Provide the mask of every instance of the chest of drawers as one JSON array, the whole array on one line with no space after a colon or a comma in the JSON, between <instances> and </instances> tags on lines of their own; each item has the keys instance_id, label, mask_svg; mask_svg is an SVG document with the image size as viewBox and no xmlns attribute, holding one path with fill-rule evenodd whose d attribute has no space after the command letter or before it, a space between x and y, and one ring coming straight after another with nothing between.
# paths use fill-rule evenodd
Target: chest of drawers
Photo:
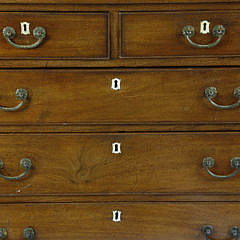
<instances>
[{"instance_id":1,"label":"chest of drawers","mask_svg":"<svg viewBox=\"0 0 240 240\"><path fill-rule=\"evenodd\" d=\"M240 197L239 193L240 149L240 120L240 47L238 41L240 34L240 0L207 0L91 0L38 0L2 0L0 7L0 27L2 31L0 38L0 166L0 239L55 240L157 240L180 240L239 239L240 229Z\"/></svg>"}]
</instances>

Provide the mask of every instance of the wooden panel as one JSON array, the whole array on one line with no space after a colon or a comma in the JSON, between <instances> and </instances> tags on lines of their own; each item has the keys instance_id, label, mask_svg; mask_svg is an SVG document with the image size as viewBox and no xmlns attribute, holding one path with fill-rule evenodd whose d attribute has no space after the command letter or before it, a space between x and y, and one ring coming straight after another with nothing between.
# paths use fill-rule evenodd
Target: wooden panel
<instances>
[{"instance_id":1,"label":"wooden panel","mask_svg":"<svg viewBox=\"0 0 240 240\"><path fill-rule=\"evenodd\" d=\"M238 225L240 220L239 213L240 208L239 204L229 203L193 203L174 203L152 204L148 203L134 204L132 203L124 204L31 204L1 205L0 225L7 228L9 235L8 239L22 239L22 232L25 227L31 226L37 231L37 239L60 240L78 240L80 239L93 240L97 239L102 240L110 240L114 239L119 240L125 239L129 240L142 239L147 239L151 240L160 239L173 240L171 239L188 240L195 240L204 239L201 230L202 226L208 224L212 224L215 230L213 235L215 239L230 239L229 231L233 226ZM112 222L112 210L122 210L122 222Z\"/></svg>"},{"instance_id":2,"label":"wooden panel","mask_svg":"<svg viewBox=\"0 0 240 240\"><path fill-rule=\"evenodd\" d=\"M0 124L21 124L72 123L97 123L101 124L110 123L144 123L149 124L156 123L203 123L227 123L239 122L239 114L240 108L229 110L219 110L212 106L204 95L204 88L211 86L215 86L218 91L218 96L214 99L217 103L227 105L238 101L233 95L233 89L239 86L240 73L239 69L215 69L212 68L208 69L134 70L119 71L121 70L111 71L103 70L97 71L71 70L67 71L59 70L0 71L1 87L0 95L1 97L0 101L1 105L14 106L19 102L15 98L15 88L26 88L30 94L30 98L25 107L17 112L6 112L0 111ZM121 89L116 91L111 88L112 84L112 79L116 77L121 78Z\"/></svg>"},{"instance_id":3,"label":"wooden panel","mask_svg":"<svg viewBox=\"0 0 240 240\"><path fill-rule=\"evenodd\" d=\"M240 49L238 41L240 35L239 26L239 11L231 11L227 12L219 11L191 11L185 12L122 12L121 16L122 26L122 36L121 57L134 58L155 58L178 57L190 57L217 56L240 56ZM197 43L206 44L216 41L216 37L213 37L212 34L200 34L200 22L207 19L210 23L210 32L215 25L223 25L226 29L226 33L218 46L208 49L200 49L190 46L183 36L182 31L183 27L187 25L191 25L195 27L196 33L192 40Z\"/></svg>"},{"instance_id":4,"label":"wooden panel","mask_svg":"<svg viewBox=\"0 0 240 240\"><path fill-rule=\"evenodd\" d=\"M41 26L45 28L47 32L47 37L41 45L34 49L30 49L26 50L22 49L18 49L10 45L3 36L0 39L0 59L28 59L26 58L37 59L45 58L56 59L95 59L108 58L109 47L108 28L108 14L104 12L100 13L55 13L51 12L47 13L42 13L38 12L32 13L18 12L20 13L0 13L0 28L2 29L7 26L11 26L16 30L17 34L13 41L22 45L28 45L35 42L37 40L33 37L32 30L37 26ZM30 23L31 35L21 35L20 30L20 22L24 21Z\"/></svg>"},{"instance_id":5,"label":"wooden panel","mask_svg":"<svg viewBox=\"0 0 240 240\"><path fill-rule=\"evenodd\" d=\"M5 164L5 168L1 171L4 175L11 176L19 175L23 170L18 166L21 158L30 158L34 164L30 175L23 180L17 181L7 181L0 178L1 195L17 195L22 196L32 194L68 194L84 194L135 193L225 193L238 194L240 185L238 176L223 181L209 176L202 165L203 158L209 156L215 158L216 166L211 170L218 174L226 175L234 171L230 166L230 160L234 157L240 157L239 147L240 141L240 134L189 134L170 134L78 134L70 135L66 134L48 135L35 134L0 135L0 155ZM112 154L112 145L115 141L121 143L121 154Z\"/></svg>"}]
</instances>

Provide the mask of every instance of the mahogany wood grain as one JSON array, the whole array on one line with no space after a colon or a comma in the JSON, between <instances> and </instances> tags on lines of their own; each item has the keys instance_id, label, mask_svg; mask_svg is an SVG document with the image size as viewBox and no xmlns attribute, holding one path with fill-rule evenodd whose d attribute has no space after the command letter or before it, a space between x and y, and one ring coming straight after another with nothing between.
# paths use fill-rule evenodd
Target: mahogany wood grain
<instances>
[{"instance_id":1,"label":"mahogany wood grain","mask_svg":"<svg viewBox=\"0 0 240 240\"><path fill-rule=\"evenodd\" d=\"M202 69L162 69L149 70L145 69L133 70L71 70L67 71L63 70L4 70L0 71L1 86L0 97L0 105L15 106L18 102L15 97L15 92L16 88L25 88L30 92L30 97L24 108L17 112L6 112L0 111L0 122L2 125L7 124L55 124L63 123L66 124L76 123L85 124L105 124L109 123L120 124L142 124L209 123L213 124L226 123L239 123L239 114L240 108L236 108L231 110L219 110L212 106L204 95L204 88L211 86L215 86L218 91L218 97L213 100L220 104L228 105L238 101L233 95L233 89L239 86L240 72L238 68L233 69L223 69L206 68ZM112 84L112 79L116 77L121 78L121 89L116 91L111 88Z\"/></svg>"},{"instance_id":2,"label":"mahogany wood grain","mask_svg":"<svg viewBox=\"0 0 240 240\"><path fill-rule=\"evenodd\" d=\"M32 49L25 50L23 49L18 49L10 45L2 35L0 39L0 59L7 59L68 59L107 59L109 56L109 47L108 12L97 12L59 13L45 13L35 12L33 13L17 12L12 13L8 12L9 13L0 13L0 30L7 26L13 27L16 31L18 35L12 40L21 45L29 45L37 40L33 37L32 31L37 25L45 28L47 32L47 37L39 47ZM20 22L25 21L30 23L30 27L31 35L20 35Z\"/></svg>"},{"instance_id":3,"label":"mahogany wood grain","mask_svg":"<svg viewBox=\"0 0 240 240\"><path fill-rule=\"evenodd\" d=\"M213 235L214 239L230 239L229 230L234 226L239 226L240 217L238 213L240 209L239 203L180 203L140 203L136 204L132 203L126 203L118 204L114 203L82 204L1 204L0 226L8 229L8 240L19 239L23 239L22 234L23 229L29 226L33 227L37 233L37 239L46 240L77 240L81 239L92 240L110 240L114 239L119 240L125 239L129 240L142 239L152 240L159 239L173 240L171 239L188 240L203 240L205 239L201 231L202 225L211 224L215 231ZM122 222L112 222L112 210L120 210L122 213Z\"/></svg>"},{"instance_id":4,"label":"mahogany wood grain","mask_svg":"<svg viewBox=\"0 0 240 240\"><path fill-rule=\"evenodd\" d=\"M5 175L13 176L18 175L23 171L19 166L20 158L30 158L34 164L30 175L23 180L13 181L0 180L1 195L37 195L42 194L73 195L110 194L159 193L170 194L174 193L185 194L193 193L220 194L239 194L239 175L227 180L219 180L208 175L202 164L203 157L209 156L215 159L216 164L212 171L218 174L226 175L234 171L230 166L230 160L234 157L240 157L240 137L239 133L199 133L139 134L129 134L18 134L0 135L0 155L6 166L1 172ZM112 145L115 141L121 143L121 154L112 154Z\"/></svg>"}]
</instances>

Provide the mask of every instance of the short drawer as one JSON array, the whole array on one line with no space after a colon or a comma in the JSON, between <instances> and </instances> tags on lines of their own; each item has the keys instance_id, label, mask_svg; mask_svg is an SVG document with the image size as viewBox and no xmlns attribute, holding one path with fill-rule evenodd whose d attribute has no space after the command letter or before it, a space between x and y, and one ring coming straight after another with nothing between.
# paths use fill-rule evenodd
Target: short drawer
<instances>
[{"instance_id":1,"label":"short drawer","mask_svg":"<svg viewBox=\"0 0 240 240\"><path fill-rule=\"evenodd\" d=\"M120 193L217 193L230 193L239 194L240 181L239 166L240 149L240 134L189 133L179 134L72 134L28 134L0 135L0 153L1 157L0 184L1 191L0 196L20 196L45 194L70 195ZM23 158L31 160L32 166L27 173L21 162ZM216 163L206 169L205 160L211 158ZM214 174L222 176L229 176L224 180L217 176L211 176L208 171ZM4 179L7 177L16 177L16 179ZM21 178L21 173L26 173L25 177Z\"/></svg>"},{"instance_id":2,"label":"short drawer","mask_svg":"<svg viewBox=\"0 0 240 240\"><path fill-rule=\"evenodd\" d=\"M22 102L16 99L15 93L16 89L25 89L28 93L26 101L17 111L9 112L0 107L0 124L57 124L61 123L74 124L90 124L94 123L103 124L109 123L120 124L142 123L146 124L185 123L239 123L240 103L239 89L240 69L218 69L206 68L207 69L136 70L116 71L100 70L93 71L77 70L11 70L0 70L1 85L0 90L0 106L15 107ZM230 107L230 109L221 109L213 103ZM211 98L211 92L214 96L210 99L206 95L206 89Z\"/></svg>"},{"instance_id":3,"label":"short drawer","mask_svg":"<svg viewBox=\"0 0 240 240\"><path fill-rule=\"evenodd\" d=\"M239 56L240 52L240 48L238 41L240 35L239 24L239 11L200 11L188 11L184 12L121 12L120 16L121 22L121 45L120 58L170 58L177 57L194 58L226 56ZM192 26L195 31L195 35L189 37L192 42L201 45L205 45L205 47L201 46L199 47L191 45L185 38L183 34L183 30L185 26ZM212 30L217 30L219 25L223 26L225 30L225 34L221 38L219 43L215 46L214 46L219 37ZM218 64L217 60L214 64ZM195 60L193 63L196 64Z\"/></svg>"},{"instance_id":4,"label":"short drawer","mask_svg":"<svg viewBox=\"0 0 240 240\"><path fill-rule=\"evenodd\" d=\"M8 12L10 13L0 13L0 28L4 32L12 37L5 38L3 33L1 33L0 42L0 46L1 50L0 59L74 59L107 59L109 56L109 49L108 12L98 12L94 13L82 12L70 13L64 12L56 13L52 12L46 13L37 12L33 13L24 12L14 13ZM40 38L35 35L37 30L40 26L43 34L42 28L45 29L45 37ZM15 30L15 35L10 35L14 32ZM41 39L41 43L37 42ZM28 49L24 49L25 45Z\"/></svg>"},{"instance_id":5,"label":"short drawer","mask_svg":"<svg viewBox=\"0 0 240 240\"><path fill-rule=\"evenodd\" d=\"M188 203L159 203L155 204L147 203L128 203L118 204L116 203L102 204L10 204L12 205L1 204L0 227L5 228L9 240L19 239L23 239L23 230L30 227L35 233L35 239L47 240L77 240L81 239L92 240L98 239L103 240L110 240L114 239L119 240L126 239L130 240L141 239L147 239L151 240L160 239L173 240L171 239L188 240L204 240L208 239L202 231L203 227L207 225L204 229L214 229L213 233L208 236L217 239L232 239L238 230L240 220L239 213L240 207L238 203L194 203L190 202ZM120 216L119 221L113 221L113 212L118 211ZM238 236L233 238L238 239Z\"/></svg>"}]
</instances>

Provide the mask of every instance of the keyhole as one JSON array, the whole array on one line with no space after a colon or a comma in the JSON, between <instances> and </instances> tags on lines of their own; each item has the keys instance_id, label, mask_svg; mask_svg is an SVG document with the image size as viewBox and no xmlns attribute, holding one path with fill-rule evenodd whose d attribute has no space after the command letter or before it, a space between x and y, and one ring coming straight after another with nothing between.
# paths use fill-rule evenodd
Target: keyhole
<instances>
[{"instance_id":1,"label":"keyhole","mask_svg":"<svg viewBox=\"0 0 240 240\"><path fill-rule=\"evenodd\" d=\"M113 222L121 222L121 211L115 210L113 212L113 219L112 217Z\"/></svg>"},{"instance_id":2,"label":"keyhole","mask_svg":"<svg viewBox=\"0 0 240 240\"><path fill-rule=\"evenodd\" d=\"M112 84L111 88L114 90L120 90L121 86L120 87L121 79L117 78L113 78L115 79L112 79Z\"/></svg>"},{"instance_id":3,"label":"keyhole","mask_svg":"<svg viewBox=\"0 0 240 240\"><path fill-rule=\"evenodd\" d=\"M114 87L117 88L118 86L118 81L116 80L114 80Z\"/></svg>"},{"instance_id":4,"label":"keyhole","mask_svg":"<svg viewBox=\"0 0 240 240\"><path fill-rule=\"evenodd\" d=\"M119 143L113 143L112 146L112 153L115 154L120 154L121 152L121 144Z\"/></svg>"},{"instance_id":5,"label":"keyhole","mask_svg":"<svg viewBox=\"0 0 240 240\"><path fill-rule=\"evenodd\" d=\"M207 25L204 21L203 30L206 31L206 27Z\"/></svg>"}]
</instances>

